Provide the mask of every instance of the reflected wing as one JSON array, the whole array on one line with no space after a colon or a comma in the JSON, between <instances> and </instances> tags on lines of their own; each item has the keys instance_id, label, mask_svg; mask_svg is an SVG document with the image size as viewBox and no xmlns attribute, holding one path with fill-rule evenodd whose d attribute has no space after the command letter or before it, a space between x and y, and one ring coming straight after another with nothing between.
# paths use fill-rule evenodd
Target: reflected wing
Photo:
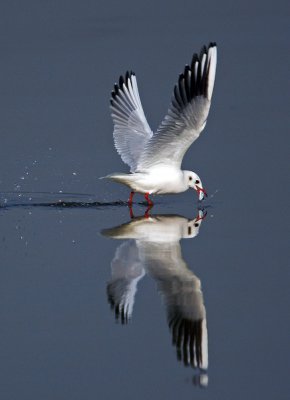
<instances>
[{"instance_id":1,"label":"reflected wing","mask_svg":"<svg viewBox=\"0 0 290 400\"><path fill-rule=\"evenodd\" d=\"M144 150L144 146L153 134L149 126L144 113L140 99L138 90L136 77L133 72L126 72L125 80L121 75L119 82L119 85L115 84L111 99L111 113L114 125L114 130L113 134L115 146L123 161L130 166L131 172L135 171L140 155Z\"/></svg>"},{"instance_id":2,"label":"reflected wing","mask_svg":"<svg viewBox=\"0 0 290 400\"><path fill-rule=\"evenodd\" d=\"M184 154L193 142L198 138L206 123L210 107L215 77L217 54L215 43L210 43L208 48L203 47L199 56L195 53L192 59L191 66L186 66L183 74L180 75L178 83L175 86L171 105L168 112L157 131L147 143L144 151L138 163L138 170L141 170L152 167L161 163L174 166L180 168Z\"/></svg>"},{"instance_id":3,"label":"reflected wing","mask_svg":"<svg viewBox=\"0 0 290 400\"><path fill-rule=\"evenodd\" d=\"M144 270L140 262L137 249L134 240L128 240L117 248L114 258L111 263L112 277L107 286L107 290L108 300L112 309L114 309L116 320L120 320L122 324L126 324L130 319L132 315L138 281L144 276Z\"/></svg>"},{"instance_id":4,"label":"reflected wing","mask_svg":"<svg viewBox=\"0 0 290 400\"><path fill-rule=\"evenodd\" d=\"M177 357L186 365L206 369L208 366L208 342L206 320L206 313L201 288L200 281L188 268L182 257L179 241L165 244L161 247L155 243L138 243L140 259L148 273L157 281L158 289L162 296L166 307L167 312L168 324L171 330L173 343L177 350Z\"/></svg>"},{"instance_id":5,"label":"reflected wing","mask_svg":"<svg viewBox=\"0 0 290 400\"><path fill-rule=\"evenodd\" d=\"M196 305L196 302L202 301L202 293L195 293L192 288L190 293L188 292L184 298L185 304L179 304L180 299L175 298L172 304L168 303L167 305L168 323L172 333L172 341L174 346L176 346L178 360L183 361L184 365L190 365L195 368L207 369L208 365L208 340L205 313L203 318L195 319L189 315ZM184 281L181 290L184 290ZM176 295L172 295L171 296L176 297Z\"/></svg>"}]
</instances>

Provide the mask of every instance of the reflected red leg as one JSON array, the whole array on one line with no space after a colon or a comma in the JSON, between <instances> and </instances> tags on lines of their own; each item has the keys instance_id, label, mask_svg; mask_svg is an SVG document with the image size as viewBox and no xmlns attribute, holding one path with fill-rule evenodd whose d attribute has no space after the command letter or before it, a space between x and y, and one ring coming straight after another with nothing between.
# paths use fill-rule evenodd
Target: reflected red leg
<instances>
[{"instance_id":1,"label":"reflected red leg","mask_svg":"<svg viewBox=\"0 0 290 400\"><path fill-rule=\"evenodd\" d=\"M150 206L149 204L145 212L144 216L145 218L149 218L150 216L149 211L150 213L150 211L153 206L153 202Z\"/></svg>"},{"instance_id":2,"label":"reflected red leg","mask_svg":"<svg viewBox=\"0 0 290 400\"><path fill-rule=\"evenodd\" d=\"M129 211L131 220L132 219L134 219L133 209L131 205L129 205Z\"/></svg>"},{"instance_id":3,"label":"reflected red leg","mask_svg":"<svg viewBox=\"0 0 290 400\"><path fill-rule=\"evenodd\" d=\"M149 197L149 193L147 192L144 196L149 206L153 206L153 203Z\"/></svg>"},{"instance_id":4,"label":"reflected red leg","mask_svg":"<svg viewBox=\"0 0 290 400\"><path fill-rule=\"evenodd\" d=\"M197 215L195 223L196 222L197 222L201 220L204 220L205 219L207 215L207 211L202 211L203 214L200 218L199 214Z\"/></svg>"},{"instance_id":5,"label":"reflected red leg","mask_svg":"<svg viewBox=\"0 0 290 400\"><path fill-rule=\"evenodd\" d=\"M128 201L128 205L131 206L132 206L133 200L133 199L135 192L131 191L130 194L129 200Z\"/></svg>"}]
</instances>

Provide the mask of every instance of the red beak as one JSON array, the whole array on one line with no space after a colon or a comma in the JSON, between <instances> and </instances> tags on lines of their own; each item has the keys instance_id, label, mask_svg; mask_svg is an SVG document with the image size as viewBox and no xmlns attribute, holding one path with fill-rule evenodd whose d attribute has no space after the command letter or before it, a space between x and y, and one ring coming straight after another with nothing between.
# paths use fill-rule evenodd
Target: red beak
<instances>
[{"instance_id":1,"label":"red beak","mask_svg":"<svg viewBox=\"0 0 290 400\"><path fill-rule=\"evenodd\" d=\"M199 198L200 197L200 193L202 192L205 198L206 197L208 196L204 188L202 188L197 185L196 184L196 189L198 193Z\"/></svg>"}]
</instances>

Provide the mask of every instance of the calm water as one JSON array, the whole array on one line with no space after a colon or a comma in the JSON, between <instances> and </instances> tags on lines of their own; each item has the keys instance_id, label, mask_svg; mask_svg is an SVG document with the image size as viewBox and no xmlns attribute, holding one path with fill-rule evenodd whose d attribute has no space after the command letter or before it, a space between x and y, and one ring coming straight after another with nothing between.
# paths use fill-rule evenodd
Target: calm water
<instances>
[{"instance_id":1,"label":"calm water","mask_svg":"<svg viewBox=\"0 0 290 400\"><path fill-rule=\"evenodd\" d=\"M0 46L1 50L0 85L1 144L0 149L0 243L0 292L0 385L1 399L174 399L178 398L215 399L289 399L289 352L289 200L289 90L286 83L289 72L289 8L282 2L237 2L232 5L200 2L126 2L60 1L1 2ZM210 40L218 42L218 68L212 106L206 130L185 157L183 167L199 173L209 194L201 210L193 192L158 198L149 218L143 218L146 208L141 203L134 206L135 219L131 219L125 201L128 195L127 188L97 180L99 176L127 169L113 148L112 127L108 106L110 90L120 74L130 68L136 72L144 109L151 127L155 129L165 114L176 78L193 53Z\"/></svg>"}]
</instances>

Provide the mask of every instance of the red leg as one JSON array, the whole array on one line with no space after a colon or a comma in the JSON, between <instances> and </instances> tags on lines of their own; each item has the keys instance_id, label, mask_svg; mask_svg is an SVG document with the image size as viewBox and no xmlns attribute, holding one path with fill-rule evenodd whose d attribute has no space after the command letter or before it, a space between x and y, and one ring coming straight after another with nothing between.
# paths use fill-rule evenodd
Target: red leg
<instances>
[{"instance_id":1,"label":"red leg","mask_svg":"<svg viewBox=\"0 0 290 400\"><path fill-rule=\"evenodd\" d=\"M149 197L149 192L147 192L144 196L149 206L153 206L153 203Z\"/></svg>"},{"instance_id":2,"label":"red leg","mask_svg":"<svg viewBox=\"0 0 290 400\"><path fill-rule=\"evenodd\" d=\"M129 211L131 220L132 219L134 219L133 209L131 205L129 205Z\"/></svg>"},{"instance_id":3,"label":"red leg","mask_svg":"<svg viewBox=\"0 0 290 400\"><path fill-rule=\"evenodd\" d=\"M133 199L135 192L131 191L130 196L128 201L128 205L131 206L132 206L133 200Z\"/></svg>"},{"instance_id":4,"label":"red leg","mask_svg":"<svg viewBox=\"0 0 290 400\"><path fill-rule=\"evenodd\" d=\"M150 211L153 206L153 202L150 206L149 204L144 215L145 218L149 218L150 216L149 211L150 213Z\"/></svg>"}]
</instances>

